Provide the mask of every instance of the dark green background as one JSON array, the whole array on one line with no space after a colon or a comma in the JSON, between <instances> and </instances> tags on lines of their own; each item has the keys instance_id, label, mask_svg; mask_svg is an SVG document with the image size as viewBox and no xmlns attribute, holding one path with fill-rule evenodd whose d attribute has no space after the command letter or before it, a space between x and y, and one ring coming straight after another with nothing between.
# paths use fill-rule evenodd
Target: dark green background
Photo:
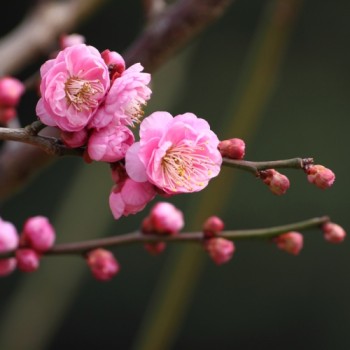
<instances>
[{"instance_id":1,"label":"dark green background","mask_svg":"<svg viewBox=\"0 0 350 350\"><path fill-rule=\"evenodd\" d=\"M247 158L253 160L279 159L300 156L313 156L319 162L333 169L338 178L332 190L322 191L308 184L303 173L295 170L285 171L291 181L291 188L284 197L274 197L264 185L246 173L235 174L235 187L214 180L232 194L221 215L229 228L247 228L272 226L327 214L347 229L349 225L349 155L348 136L350 109L349 97L350 27L348 1L310 1L304 1L288 44L274 90L247 144ZM305 232L305 249L297 258L281 252L275 246L264 241L239 242L233 260L225 266L215 267L203 253L204 266L192 293L181 324L174 331L174 343L163 348L181 349L350 349L350 265L349 242L336 246L327 244L317 230ZM138 336L143 318L159 280L181 248L171 246L160 258L149 257L139 245L115 249L116 255L122 266L121 274L109 283L99 283L92 279L82 261L75 257L45 258L41 269L33 275L16 274L0 281L0 350L78 349L131 349ZM227 136L228 119L236 116L230 112L240 87L238 83L266 1L246 1L238 0L221 20L207 29L184 53L176 57L154 75L152 100L146 111L167 110L173 114L191 111L208 120L219 137ZM101 236L125 232L137 228L143 213L113 222L108 211L108 192L111 185L108 166L93 164L86 167L80 159L62 159L43 171L22 191L1 206L1 216L16 223L18 229L29 215L48 214L58 226L58 240L62 242L86 237L86 231ZM122 52L142 28L143 18L139 1L111 1L77 29L91 44L102 50L106 48ZM13 1L5 6L0 25L4 34L13 27L24 14L31 2ZM185 216L192 227L200 228L201 222L192 222L206 193L172 198L173 202L185 209ZM20 114L25 122L33 121L36 96L28 95L20 106ZM42 61L18 74L24 78ZM66 202L73 203L67 214L61 214ZM219 203L222 199L218 196L209 200ZM53 304L59 306L50 311ZM229 169L232 174L238 171Z\"/></svg>"}]
</instances>

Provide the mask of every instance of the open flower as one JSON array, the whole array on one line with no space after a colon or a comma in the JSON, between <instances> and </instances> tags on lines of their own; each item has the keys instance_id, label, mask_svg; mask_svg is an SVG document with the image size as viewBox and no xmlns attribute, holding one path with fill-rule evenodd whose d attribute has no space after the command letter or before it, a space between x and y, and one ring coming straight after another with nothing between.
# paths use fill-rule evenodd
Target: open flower
<instances>
[{"instance_id":1,"label":"open flower","mask_svg":"<svg viewBox=\"0 0 350 350\"><path fill-rule=\"evenodd\" d=\"M132 126L138 123L143 115L143 107L150 98L151 94L151 89L147 86L151 79L150 74L142 72L143 68L138 62L121 73L121 76L115 79L109 91L103 104L89 124L90 127L95 128L103 128L111 122L124 125Z\"/></svg>"},{"instance_id":2,"label":"open flower","mask_svg":"<svg viewBox=\"0 0 350 350\"><path fill-rule=\"evenodd\" d=\"M155 112L143 120L140 127L140 141L131 146L126 153L126 168L128 175L136 182L149 181L166 193L170 194L196 192L206 187L210 179L218 175L223 158L217 148L219 141L214 132L210 130L210 126L204 119L198 118L193 113L187 113L173 117L168 112Z\"/></svg>"},{"instance_id":3,"label":"open flower","mask_svg":"<svg viewBox=\"0 0 350 350\"><path fill-rule=\"evenodd\" d=\"M91 46L86 46L85 43L68 47L59 53L57 57L44 63L40 71L42 80L40 87L41 96L36 108L36 112L41 121L45 124L51 126L57 126L64 131L80 131L86 126L96 112L106 93L110 85L109 73L108 68L97 49Z\"/></svg>"}]
</instances>

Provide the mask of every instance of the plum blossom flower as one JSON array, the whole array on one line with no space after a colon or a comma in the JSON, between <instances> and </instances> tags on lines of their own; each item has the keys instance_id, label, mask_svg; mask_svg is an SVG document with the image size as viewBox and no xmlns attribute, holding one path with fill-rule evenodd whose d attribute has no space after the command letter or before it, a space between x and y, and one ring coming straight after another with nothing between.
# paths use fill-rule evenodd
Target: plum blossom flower
<instances>
[{"instance_id":1,"label":"plum blossom flower","mask_svg":"<svg viewBox=\"0 0 350 350\"><path fill-rule=\"evenodd\" d=\"M17 265L17 261L16 258L12 257L13 258L1 259L0 260L0 277L4 277L10 274L15 270Z\"/></svg>"},{"instance_id":2,"label":"plum blossom flower","mask_svg":"<svg viewBox=\"0 0 350 350\"><path fill-rule=\"evenodd\" d=\"M331 170L327 168L322 165L311 165L307 170L307 178L309 182L314 184L318 187L322 189L326 189L332 186L335 180L335 175L332 170Z\"/></svg>"},{"instance_id":3,"label":"plum blossom flower","mask_svg":"<svg viewBox=\"0 0 350 350\"><path fill-rule=\"evenodd\" d=\"M206 187L210 179L218 175L222 161L222 156L217 148L219 141L207 122L191 113L187 113L173 117L168 112L155 112L143 120L140 126L140 141L131 146L126 153L126 170L131 179L138 182L149 181L167 194L186 193L199 191Z\"/></svg>"},{"instance_id":4,"label":"plum blossom flower","mask_svg":"<svg viewBox=\"0 0 350 350\"><path fill-rule=\"evenodd\" d=\"M276 243L276 244L278 248L287 252L293 255L298 255L302 249L303 247L303 236L301 233L292 231L280 235L273 238L273 242Z\"/></svg>"},{"instance_id":5,"label":"plum blossom flower","mask_svg":"<svg viewBox=\"0 0 350 350\"><path fill-rule=\"evenodd\" d=\"M103 281L107 281L112 279L120 270L120 266L118 262L111 251L100 248L90 251L86 256L86 260L87 264L90 269L93 276L98 280Z\"/></svg>"},{"instance_id":6,"label":"plum blossom flower","mask_svg":"<svg viewBox=\"0 0 350 350\"><path fill-rule=\"evenodd\" d=\"M130 129L123 125L116 125L111 124L101 129L95 129L91 134L89 138L87 150L90 158L97 161L114 162L124 158L128 148L134 143L134 136Z\"/></svg>"},{"instance_id":7,"label":"plum blossom flower","mask_svg":"<svg viewBox=\"0 0 350 350\"><path fill-rule=\"evenodd\" d=\"M143 68L141 64L137 63L122 72L119 78L115 79L107 95L105 100L91 121L88 127L97 128L103 128L113 121L114 123L119 124L132 126L136 123L138 123L143 114L142 108L150 98L151 94L151 90L147 85L149 84L151 77L149 73L142 73Z\"/></svg>"},{"instance_id":8,"label":"plum blossom flower","mask_svg":"<svg viewBox=\"0 0 350 350\"><path fill-rule=\"evenodd\" d=\"M210 257L217 265L221 265L228 262L232 257L235 251L235 246L233 242L224 238L219 237L219 238L214 237L216 238L211 238L205 241L204 246Z\"/></svg>"},{"instance_id":9,"label":"plum blossom flower","mask_svg":"<svg viewBox=\"0 0 350 350\"><path fill-rule=\"evenodd\" d=\"M110 86L109 72L106 64L97 49L91 46L86 46L85 43L68 47L61 51L55 59L52 59L43 64L40 70L42 80L40 86L41 97L36 108L36 112L41 121L46 125L59 127L62 131L80 131L86 126L96 112Z\"/></svg>"},{"instance_id":10,"label":"plum blossom flower","mask_svg":"<svg viewBox=\"0 0 350 350\"><path fill-rule=\"evenodd\" d=\"M13 250L17 248L19 243L19 238L15 226L10 222L3 220L0 217L0 253L8 252Z\"/></svg>"},{"instance_id":11,"label":"plum blossom flower","mask_svg":"<svg viewBox=\"0 0 350 350\"><path fill-rule=\"evenodd\" d=\"M156 193L154 186L148 182L136 182L129 178L126 179L126 180L120 183L113 187L112 191L109 198L109 202L112 213L115 219L119 219L122 215L127 216L130 214L135 214L140 211L145 207L147 203L153 199Z\"/></svg>"}]
</instances>

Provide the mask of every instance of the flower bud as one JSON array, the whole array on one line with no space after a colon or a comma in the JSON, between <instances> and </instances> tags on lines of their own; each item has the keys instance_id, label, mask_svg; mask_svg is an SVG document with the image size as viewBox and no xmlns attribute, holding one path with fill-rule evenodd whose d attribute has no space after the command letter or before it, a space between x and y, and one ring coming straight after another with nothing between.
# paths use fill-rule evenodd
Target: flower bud
<instances>
[{"instance_id":1,"label":"flower bud","mask_svg":"<svg viewBox=\"0 0 350 350\"><path fill-rule=\"evenodd\" d=\"M260 172L260 176L264 183L270 187L268 188L272 191L271 192L277 195L284 195L290 186L290 183L288 178L284 175L278 172L274 169L267 169L269 170L262 171Z\"/></svg>"},{"instance_id":2,"label":"flower bud","mask_svg":"<svg viewBox=\"0 0 350 350\"><path fill-rule=\"evenodd\" d=\"M208 253L211 259L218 265L224 264L225 263L229 261L232 257L235 250L235 246L233 242L224 238L218 237L220 238L211 238L205 241L204 246Z\"/></svg>"},{"instance_id":3,"label":"flower bud","mask_svg":"<svg viewBox=\"0 0 350 350\"><path fill-rule=\"evenodd\" d=\"M211 238L219 234L224 228L224 223L219 217L215 216L211 216L205 221L203 225L203 229L204 237L207 238Z\"/></svg>"},{"instance_id":4,"label":"flower bud","mask_svg":"<svg viewBox=\"0 0 350 350\"><path fill-rule=\"evenodd\" d=\"M24 246L28 246L40 252L44 252L48 250L53 246L55 239L55 231L53 227L47 218L43 216L37 216L27 219L24 225L21 239L22 239Z\"/></svg>"},{"instance_id":5,"label":"flower bud","mask_svg":"<svg viewBox=\"0 0 350 350\"><path fill-rule=\"evenodd\" d=\"M324 233L324 236L325 240L331 243L340 243L345 239L346 235L346 233L344 229L339 225L332 222L328 222L323 225L322 229Z\"/></svg>"},{"instance_id":6,"label":"flower bud","mask_svg":"<svg viewBox=\"0 0 350 350\"><path fill-rule=\"evenodd\" d=\"M0 123L5 124L6 124L12 120L16 117L17 113L16 109L13 107L4 107L0 106Z\"/></svg>"},{"instance_id":7,"label":"flower bud","mask_svg":"<svg viewBox=\"0 0 350 350\"><path fill-rule=\"evenodd\" d=\"M21 97L24 92L25 88L23 83L17 79L16 79L12 77L4 77L0 79L0 104L1 106L10 107L14 107L18 104Z\"/></svg>"},{"instance_id":8,"label":"flower bud","mask_svg":"<svg viewBox=\"0 0 350 350\"><path fill-rule=\"evenodd\" d=\"M5 221L0 218L0 253L3 253L11 251L17 248L18 247L19 239L15 226L10 222Z\"/></svg>"},{"instance_id":9,"label":"flower bud","mask_svg":"<svg viewBox=\"0 0 350 350\"><path fill-rule=\"evenodd\" d=\"M307 174L307 178L310 183L312 183L318 187L322 189L326 189L332 186L335 180L335 174L329 169L321 165L312 165L306 170Z\"/></svg>"},{"instance_id":10,"label":"flower bud","mask_svg":"<svg viewBox=\"0 0 350 350\"><path fill-rule=\"evenodd\" d=\"M117 52L106 49L106 50L101 53L101 55L103 59L108 67L110 72L111 81L113 82L116 78L120 77L121 75L125 70L125 62L121 55Z\"/></svg>"},{"instance_id":11,"label":"flower bud","mask_svg":"<svg viewBox=\"0 0 350 350\"><path fill-rule=\"evenodd\" d=\"M84 44L86 40L85 37L79 34L77 34L73 33L75 34L66 35L62 35L59 40L59 42L61 50L63 50L68 47L75 45L82 44Z\"/></svg>"},{"instance_id":12,"label":"flower bud","mask_svg":"<svg viewBox=\"0 0 350 350\"><path fill-rule=\"evenodd\" d=\"M84 146L87 143L88 139L88 133L86 129L82 129L82 130L75 132L66 132L62 131L61 134L61 138L65 145L70 148L76 148Z\"/></svg>"},{"instance_id":13,"label":"flower bud","mask_svg":"<svg viewBox=\"0 0 350 350\"><path fill-rule=\"evenodd\" d=\"M100 248L88 252L86 256L86 261L91 271L93 276L98 280L103 281L107 281L113 278L119 271L120 267L117 261L114 256L110 251Z\"/></svg>"},{"instance_id":14,"label":"flower bud","mask_svg":"<svg viewBox=\"0 0 350 350\"><path fill-rule=\"evenodd\" d=\"M245 143L242 139L236 138L231 138L233 139L224 140L219 143L218 148L220 152L223 157L227 157L233 159L243 159L245 154Z\"/></svg>"},{"instance_id":15,"label":"flower bud","mask_svg":"<svg viewBox=\"0 0 350 350\"><path fill-rule=\"evenodd\" d=\"M155 256L160 254L165 250L166 246L165 242L152 242L150 243L145 243L144 246L145 250L152 255L154 255Z\"/></svg>"},{"instance_id":16,"label":"flower bud","mask_svg":"<svg viewBox=\"0 0 350 350\"><path fill-rule=\"evenodd\" d=\"M292 232L285 233L273 238L273 242L278 246L278 248L287 252L294 255L298 255L301 250L303 247L303 235L298 232Z\"/></svg>"},{"instance_id":17,"label":"flower bud","mask_svg":"<svg viewBox=\"0 0 350 350\"><path fill-rule=\"evenodd\" d=\"M4 277L10 274L15 270L17 263L15 258L8 258L4 259L0 259L0 277Z\"/></svg>"},{"instance_id":18,"label":"flower bud","mask_svg":"<svg viewBox=\"0 0 350 350\"><path fill-rule=\"evenodd\" d=\"M28 248L22 248L17 250L16 251L16 255L17 265L18 269L24 272L31 272L35 271L39 268L40 262L40 255L35 250Z\"/></svg>"},{"instance_id":19,"label":"flower bud","mask_svg":"<svg viewBox=\"0 0 350 350\"><path fill-rule=\"evenodd\" d=\"M184 226L184 222L183 213L172 204L167 202L158 202L151 210L150 215L150 219L153 225L155 232L159 234L175 234L179 232Z\"/></svg>"}]
</instances>

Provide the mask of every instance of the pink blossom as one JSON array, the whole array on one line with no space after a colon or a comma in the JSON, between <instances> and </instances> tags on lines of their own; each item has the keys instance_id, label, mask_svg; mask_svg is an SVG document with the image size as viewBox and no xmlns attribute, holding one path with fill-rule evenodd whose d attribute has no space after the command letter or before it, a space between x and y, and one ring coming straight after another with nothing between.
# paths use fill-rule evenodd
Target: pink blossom
<instances>
[{"instance_id":1,"label":"pink blossom","mask_svg":"<svg viewBox=\"0 0 350 350\"><path fill-rule=\"evenodd\" d=\"M216 216L211 216L204 222L203 227L203 233L205 238L211 238L221 233L221 232L224 228L224 223L221 218L220 218Z\"/></svg>"},{"instance_id":2,"label":"pink blossom","mask_svg":"<svg viewBox=\"0 0 350 350\"><path fill-rule=\"evenodd\" d=\"M186 193L199 191L206 187L210 179L218 175L223 158L217 148L219 141L214 132L210 130L210 126L204 119L198 118L191 112L173 117L168 112L156 112L143 120L140 127L140 141L131 146L126 155L126 169L129 176L136 181L149 181L168 194Z\"/></svg>"},{"instance_id":3,"label":"pink blossom","mask_svg":"<svg viewBox=\"0 0 350 350\"><path fill-rule=\"evenodd\" d=\"M134 142L134 136L130 129L123 125L116 125L111 124L101 129L95 129L91 134L89 138L87 150L90 158L97 161L115 162L125 157L127 150Z\"/></svg>"},{"instance_id":4,"label":"pink blossom","mask_svg":"<svg viewBox=\"0 0 350 350\"><path fill-rule=\"evenodd\" d=\"M24 92L25 88L23 83L17 79L12 77L4 77L0 79L0 104L1 106L10 107L14 107L18 104L21 97Z\"/></svg>"},{"instance_id":5,"label":"pink blossom","mask_svg":"<svg viewBox=\"0 0 350 350\"><path fill-rule=\"evenodd\" d=\"M335 174L329 169L321 165L311 165L307 170L307 178L309 182L314 184L318 187L322 189L326 189L332 186L335 180Z\"/></svg>"},{"instance_id":6,"label":"pink blossom","mask_svg":"<svg viewBox=\"0 0 350 350\"><path fill-rule=\"evenodd\" d=\"M184 224L184 220L182 211L176 208L173 204L166 202L159 202L152 207L151 211L149 216L155 233L164 234L174 234L178 232L183 228Z\"/></svg>"},{"instance_id":7,"label":"pink blossom","mask_svg":"<svg viewBox=\"0 0 350 350\"><path fill-rule=\"evenodd\" d=\"M5 221L0 218L0 253L8 252L13 250L17 248L18 247L19 239L16 228L15 227L11 222Z\"/></svg>"},{"instance_id":8,"label":"pink blossom","mask_svg":"<svg viewBox=\"0 0 350 350\"><path fill-rule=\"evenodd\" d=\"M285 233L273 238L273 242L275 242L279 249L283 250L293 255L298 255L303 247L303 235L298 232L290 231L292 232Z\"/></svg>"},{"instance_id":9,"label":"pink blossom","mask_svg":"<svg viewBox=\"0 0 350 350\"><path fill-rule=\"evenodd\" d=\"M110 251L100 248L99 249L95 249L89 252L86 257L86 261L94 277L98 280L103 281L107 281L113 278L119 271L120 267L117 261L114 256Z\"/></svg>"},{"instance_id":10,"label":"pink blossom","mask_svg":"<svg viewBox=\"0 0 350 350\"><path fill-rule=\"evenodd\" d=\"M40 255L35 250L27 248L21 248L16 251L16 255L17 265L18 269L24 272L32 272L36 271L39 267L40 263Z\"/></svg>"},{"instance_id":11,"label":"pink blossom","mask_svg":"<svg viewBox=\"0 0 350 350\"><path fill-rule=\"evenodd\" d=\"M36 216L28 219L25 223L23 228L22 237L23 244L32 248L40 252L48 251L53 245L56 237L54 228L46 217L42 216Z\"/></svg>"},{"instance_id":12,"label":"pink blossom","mask_svg":"<svg viewBox=\"0 0 350 350\"><path fill-rule=\"evenodd\" d=\"M67 147L72 148L76 148L81 147L85 145L88 139L88 133L86 129L82 129L82 130L75 132L67 132L61 131L61 136L62 140Z\"/></svg>"},{"instance_id":13,"label":"pink blossom","mask_svg":"<svg viewBox=\"0 0 350 350\"><path fill-rule=\"evenodd\" d=\"M148 182L136 182L129 178L127 178L124 182L120 183L116 186L114 186L110 195L109 200L109 204L112 212L115 219L119 219L122 215L127 216L130 214L135 214L140 211L145 207L147 203L153 199L156 193L153 185Z\"/></svg>"},{"instance_id":14,"label":"pink blossom","mask_svg":"<svg viewBox=\"0 0 350 350\"><path fill-rule=\"evenodd\" d=\"M2 277L6 276L10 274L16 269L17 263L16 258L8 258L6 259L0 259L0 277Z\"/></svg>"},{"instance_id":15,"label":"pink blossom","mask_svg":"<svg viewBox=\"0 0 350 350\"><path fill-rule=\"evenodd\" d=\"M111 122L118 124L133 126L136 123L138 123L143 114L142 108L150 98L151 94L151 89L147 86L151 78L149 73L142 73L143 67L138 63L125 70L119 78L115 79L109 91L103 104L89 124L90 127L95 128L103 128Z\"/></svg>"},{"instance_id":16,"label":"pink blossom","mask_svg":"<svg viewBox=\"0 0 350 350\"><path fill-rule=\"evenodd\" d=\"M233 242L224 238L219 237L221 238L211 238L205 241L205 245L204 246L212 260L218 265L224 264L225 263L229 261L232 257L235 250L235 246Z\"/></svg>"},{"instance_id":17,"label":"pink blossom","mask_svg":"<svg viewBox=\"0 0 350 350\"><path fill-rule=\"evenodd\" d=\"M103 99L110 85L108 68L98 51L94 47L81 44L68 47L59 53L57 57L44 63L40 70L42 79L40 87L41 97L37 104L36 111L38 116L43 123L50 126L58 126L61 130L73 132L82 130L92 118Z\"/></svg>"},{"instance_id":18,"label":"pink blossom","mask_svg":"<svg viewBox=\"0 0 350 350\"><path fill-rule=\"evenodd\" d=\"M339 225L332 222L328 222L323 225L322 229L324 233L324 236L325 240L331 243L339 243L343 242L346 236L346 233L344 229Z\"/></svg>"}]
</instances>

